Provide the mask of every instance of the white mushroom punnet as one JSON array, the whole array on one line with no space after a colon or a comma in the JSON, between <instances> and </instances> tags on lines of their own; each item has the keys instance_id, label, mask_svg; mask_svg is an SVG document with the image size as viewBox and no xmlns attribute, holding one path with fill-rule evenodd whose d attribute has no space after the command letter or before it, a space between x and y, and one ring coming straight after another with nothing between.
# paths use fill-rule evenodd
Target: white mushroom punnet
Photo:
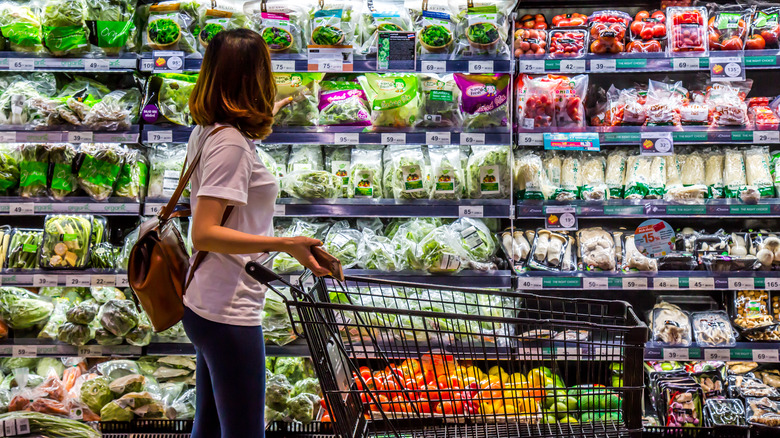
<instances>
[{"instance_id":1,"label":"white mushroom punnet","mask_svg":"<svg viewBox=\"0 0 780 438\"><path fill-rule=\"evenodd\" d=\"M735 233L732 233L731 240L731 246L729 252L730 255L739 257L743 257L747 255L747 249L745 245L745 241L743 237L739 236Z\"/></svg>"},{"instance_id":2,"label":"white mushroom punnet","mask_svg":"<svg viewBox=\"0 0 780 438\"><path fill-rule=\"evenodd\" d=\"M581 230L578 234L581 248L581 255L583 264L595 268L606 271L614 270L616 266L615 257L615 246L613 236L609 233L598 227L594 227Z\"/></svg>"},{"instance_id":3,"label":"white mushroom punnet","mask_svg":"<svg viewBox=\"0 0 780 438\"><path fill-rule=\"evenodd\" d=\"M528 241L524 235L522 231L514 231L513 238L516 244L520 251L520 258L525 259L528 255L530 251L530 245Z\"/></svg>"},{"instance_id":4,"label":"white mushroom punnet","mask_svg":"<svg viewBox=\"0 0 780 438\"><path fill-rule=\"evenodd\" d=\"M771 267L773 262L774 258L773 252L768 249L764 248L757 252L756 256L757 260L761 263L762 266L767 267Z\"/></svg>"},{"instance_id":5,"label":"white mushroom punnet","mask_svg":"<svg viewBox=\"0 0 780 438\"><path fill-rule=\"evenodd\" d=\"M563 248L564 245L567 241L566 237L555 233L551 233L549 240L549 245L547 253L547 261L549 265L554 266L560 265Z\"/></svg>"},{"instance_id":6,"label":"white mushroom punnet","mask_svg":"<svg viewBox=\"0 0 780 438\"><path fill-rule=\"evenodd\" d=\"M550 237L551 233L547 230L539 230L536 240L536 246L534 250L534 259L539 262L543 262L547 256L549 247Z\"/></svg>"},{"instance_id":7,"label":"white mushroom punnet","mask_svg":"<svg viewBox=\"0 0 780 438\"><path fill-rule=\"evenodd\" d=\"M572 249L575 245L575 241L572 236L568 236L568 244L566 248L563 261L562 270L567 271L571 271L575 270L572 255Z\"/></svg>"},{"instance_id":8,"label":"white mushroom punnet","mask_svg":"<svg viewBox=\"0 0 780 438\"><path fill-rule=\"evenodd\" d=\"M761 245L759 253L764 250L767 250L771 252L773 256L773 261L780 262L780 240L776 237L767 237Z\"/></svg>"},{"instance_id":9,"label":"white mushroom punnet","mask_svg":"<svg viewBox=\"0 0 780 438\"><path fill-rule=\"evenodd\" d=\"M657 260L641 254L636 247L633 234L625 239L625 244L627 260L627 266L630 268L634 268L640 271L652 271L654 272L658 270Z\"/></svg>"}]
</instances>

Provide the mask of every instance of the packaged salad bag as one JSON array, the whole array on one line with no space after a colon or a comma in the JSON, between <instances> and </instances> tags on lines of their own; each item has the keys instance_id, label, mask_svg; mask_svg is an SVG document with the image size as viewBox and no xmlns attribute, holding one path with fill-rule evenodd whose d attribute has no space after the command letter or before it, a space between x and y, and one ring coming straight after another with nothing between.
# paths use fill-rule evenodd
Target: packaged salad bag
<instances>
[{"instance_id":1,"label":"packaged salad bag","mask_svg":"<svg viewBox=\"0 0 780 438\"><path fill-rule=\"evenodd\" d=\"M364 7L360 16L360 21L358 27L361 44L360 53L365 54L376 53L377 49L378 34L383 31L388 32L411 31L413 27L412 22L407 10L394 2L366 0Z\"/></svg>"},{"instance_id":2,"label":"packaged salad bag","mask_svg":"<svg viewBox=\"0 0 780 438\"><path fill-rule=\"evenodd\" d=\"M153 74L148 81L141 116L144 122L152 124L170 122L178 125L189 126L193 124L189 109L188 103L197 78L196 74L166 74Z\"/></svg>"},{"instance_id":3,"label":"packaged salad bag","mask_svg":"<svg viewBox=\"0 0 780 438\"><path fill-rule=\"evenodd\" d=\"M461 97L460 90L454 80L453 75L448 75L440 76L433 74L419 76L420 87L422 103L422 113L417 126L424 127L444 127L449 128L462 126L463 121L463 116L460 109L460 101Z\"/></svg>"},{"instance_id":4,"label":"packaged salad bag","mask_svg":"<svg viewBox=\"0 0 780 438\"><path fill-rule=\"evenodd\" d=\"M23 2L5 1L0 3L0 32L5 50L10 50L20 52L41 52L44 50L43 45L43 37L41 23L38 15L31 8L28 2Z\"/></svg>"},{"instance_id":5,"label":"packaged salad bag","mask_svg":"<svg viewBox=\"0 0 780 438\"><path fill-rule=\"evenodd\" d=\"M86 24L89 30L89 40L94 50L103 55L116 55L124 51L135 51L136 29L134 18L136 7L136 2L132 0L88 0L87 7Z\"/></svg>"},{"instance_id":6,"label":"packaged salad bag","mask_svg":"<svg viewBox=\"0 0 780 438\"><path fill-rule=\"evenodd\" d=\"M510 29L509 15L514 8L515 2L496 0L486 1L456 0L458 11L456 18L457 27L458 45L456 55L463 58L478 57L485 57L509 59L510 55L509 47L506 42Z\"/></svg>"},{"instance_id":7,"label":"packaged salad bag","mask_svg":"<svg viewBox=\"0 0 780 438\"><path fill-rule=\"evenodd\" d=\"M80 55L89 52L90 46L88 39L88 31L86 25L86 0L47 0L41 14L41 21L43 33L43 43L47 50L54 56Z\"/></svg>"},{"instance_id":8,"label":"packaged salad bag","mask_svg":"<svg viewBox=\"0 0 780 438\"><path fill-rule=\"evenodd\" d=\"M469 199L478 199L497 198L504 199L509 197L511 172L510 167L510 146L472 146L472 153L469 157L466 173L468 195Z\"/></svg>"},{"instance_id":9,"label":"packaged salad bag","mask_svg":"<svg viewBox=\"0 0 780 438\"><path fill-rule=\"evenodd\" d=\"M306 5L285 0L263 0L248 2L243 7L248 20L248 27L259 33L267 43L272 54L283 53L305 53L307 48L307 39L310 32L309 22L310 18Z\"/></svg>"},{"instance_id":10,"label":"packaged salad bag","mask_svg":"<svg viewBox=\"0 0 780 438\"><path fill-rule=\"evenodd\" d=\"M421 146L403 145L390 145L385 152L389 153L392 160L392 170L385 169L386 175L389 171L391 176L389 180L393 193L393 198L398 200L421 199L428 199L430 191L430 180L428 168Z\"/></svg>"},{"instance_id":11,"label":"packaged salad bag","mask_svg":"<svg viewBox=\"0 0 780 438\"><path fill-rule=\"evenodd\" d=\"M377 127L412 127L420 117L421 102L418 90L418 82L416 74L385 74L367 73L358 78L365 92L371 107L371 117L373 125Z\"/></svg>"},{"instance_id":12,"label":"packaged salad bag","mask_svg":"<svg viewBox=\"0 0 780 438\"><path fill-rule=\"evenodd\" d=\"M355 75L341 75L339 76L326 76L320 85L319 103L318 107L319 113L318 125L357 126L371 126L371 119L366 94Z\"/></svg>"},{"instance_id":13,"label":"packaged salad bag","mask_svg":"<svg viewBox=\"0 0 780 438\"><path fill-rule=\"evenodd\" d=\"M422 59L448 59L454 51L455 31L456 27L455 20L457 12L448 0L405 0L404 5L412 17L417 35L418 53Z\"/></svg>"},{"instance_id":14,"label":"packaged salad bag","mask_svg":"<svg viewBox=\"0 0 780 438\"><path fill-rule=\"evenodd\" d=\"M247 27L247 20L245 15L240 12L235 12L219 9L207 9L203 17L203 23L197 35L200 51L204 52L210 41L220 32L225 30L238 29Z\"/></svg>"},{"instance_id":15,"label":"packaged salad bag","mask_svg":"<svg viewBox=\"0 0 780 438\"><path fill-rule=\"evenodd\" d=\"M464 131L485 129L506 126L509 119L509 98L510 74L479 74L475 75L456 73L454 79L461 93L461 108L464 118L463 127Z\"/></svg>"},{"instance_id":16,"label":"packaged salad bag","mask_svg":"<svg viewBox=\"0 0 780 438\"><path fill-rule=\"evenodd\" d=\"M78 190L78 182L72 166L77 154L76 146L68 143L61 143L59 144L54 144L49 147L50 172L51 176L49 186L49 194L56 200L62 200L67 196Z\"/></svg>"},{"instance_id":17,"label":"packaged salad bag","mask_svg":"<svg viewBox=\"0 0 780 438\"><path fill-rule=\"evenodd\" d=\"M274 117L274 124L278 126L310 126L316 123L318 115L318 106L319 84L323 77L323 73L273 73L277 88L277 101L292 97L293 101L281 109Z\"/></svg>"},{"instance_id":18,"label":"packaged salad bag","mask_svg":"<svg viewBox=\"0 0 780 438\"><path fill-rule=\"evenodd\" d=\"M349 185L350 189L348 195L351 198L382 198L383 193L382 184L383 171L382 160L382 149L374 147L357 147L352 152L350 168Z\"/></svg>"},{"instance_id":19,"label":"packaged salad bag","mask_svg":"<svg viewBox=\"0 0 780 438\"><path fill-rule=\"evenodd\" d=\"M175 50L182 51L186 54L197 53L199 44L197 40L201 26L200 18L205 14L206 4L196 0L187 1L168 1L160 2L149 5L138 5L138 16L141 23L141 50L146 52L157 50Z\"/></svg>"},{"instance_id":20,"label":"packaged salad bag","mask_svg":"<svg viewBox=\"0 0 780 438\"><path fill-rule=\"evenodd\" d=\"M441 199L460 200L463 194L464 178L464 174L460 158L460 147L457 145L445 145L441 146L429 146L428 150L431 164L431 184L430 199Z\"/></svg>"},{"instance_id":21,"label":"packaged salad bag","mask_svg":"<svg viewBox=\"0 0 780 438\"><path fill-rule=\"evenodd\" d=\"M357 16L362 6L359 1L341 0L319 0L311 13L311 31L309 45L320 46L350 46L357 47L356 32L358 21Z\"/></svg>"}]
</instances>

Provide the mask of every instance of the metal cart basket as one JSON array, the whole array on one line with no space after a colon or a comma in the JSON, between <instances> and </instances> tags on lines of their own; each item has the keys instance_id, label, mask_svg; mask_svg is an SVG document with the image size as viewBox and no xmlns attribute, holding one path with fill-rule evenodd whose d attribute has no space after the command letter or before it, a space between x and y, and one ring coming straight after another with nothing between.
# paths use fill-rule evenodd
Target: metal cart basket
<instances>
[{"instance_id":1,"label":"metal cart basket","mask_svg":"<svg viewBox=\"0 0 780 438\"><path fill-rule=\"evenodd\" d=\"M296 334L306 338L333 423L333 432L338 438L377 437L437 437L592 436L640 436L643 387L642 356L648 328L639 320L630 305L624 302L557 298L512 292L445 287L350 277L343 284L331 279L316 279L313 286L292 285L260 264L248 263L246 272L275 291L273 282L281 281L289 286L294 300L286 300Z\"/></svg>"}]
</instances>

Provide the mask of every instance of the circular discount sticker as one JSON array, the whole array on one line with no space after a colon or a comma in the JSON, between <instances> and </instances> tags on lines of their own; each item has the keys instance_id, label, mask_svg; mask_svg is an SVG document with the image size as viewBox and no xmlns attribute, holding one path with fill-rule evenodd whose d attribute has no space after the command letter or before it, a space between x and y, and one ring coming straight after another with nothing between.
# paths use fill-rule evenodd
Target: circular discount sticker
<instances>
[{"instance_id":1,"label":"circular discount sticker","mask_svg":"<svg viewBox=\"0 0 780 438\"><path fill-rule=\"evenodd\" d=\"M673 228L666 221L654 219L643 222L635 231L634 239L637 249L644 255L652 257L664 256L670 253L674 248L675 233Z\"/></svg>"}]
</instances>

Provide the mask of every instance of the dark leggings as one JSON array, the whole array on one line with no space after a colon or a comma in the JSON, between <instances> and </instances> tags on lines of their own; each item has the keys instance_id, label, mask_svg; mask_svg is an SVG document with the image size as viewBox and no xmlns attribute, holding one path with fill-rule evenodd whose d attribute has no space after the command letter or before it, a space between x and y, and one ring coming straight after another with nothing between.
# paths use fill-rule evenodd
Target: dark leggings
<instances>
[{"instance_id":1,"label":"dark leggings","mask_svg":"<svg viewBox=\"0 0 780 438\"><path fill-rule=\"evenodd\" d=\"M183 324L187 334L194 345L197 355L196 386L196 413L191 438L264 438L265 370L265 351L262 327L237 326L213 322L199 316L185 307Z\"/></svg>"}]
</instances>

